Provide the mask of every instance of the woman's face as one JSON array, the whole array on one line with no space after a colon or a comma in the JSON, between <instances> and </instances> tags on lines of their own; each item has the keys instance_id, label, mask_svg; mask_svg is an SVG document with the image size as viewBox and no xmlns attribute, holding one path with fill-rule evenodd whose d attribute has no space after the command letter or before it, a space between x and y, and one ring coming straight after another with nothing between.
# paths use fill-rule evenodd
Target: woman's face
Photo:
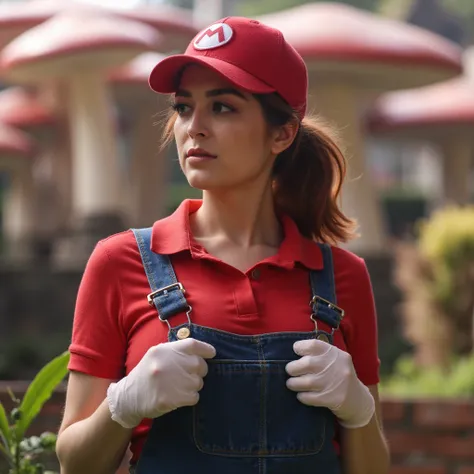
<instances>
[{"instance_id":1,"label":"woman's face","mask_svg":"<svg viewBox=\"0 0 474 474\"><path fill-rule=\"evenodd\" d=\"M267 181L276 155L281 151L278 145L278 134L269 131L260 105L252 95L237 89L210 69L196 65L192 65L186 68L182 76L179 89L176 94L174 105L178 114L174 126L174 131L181 167L189 183L193 187L204 190L226 189L245 186L262 180Z\"/></svg>"}]
</instances>

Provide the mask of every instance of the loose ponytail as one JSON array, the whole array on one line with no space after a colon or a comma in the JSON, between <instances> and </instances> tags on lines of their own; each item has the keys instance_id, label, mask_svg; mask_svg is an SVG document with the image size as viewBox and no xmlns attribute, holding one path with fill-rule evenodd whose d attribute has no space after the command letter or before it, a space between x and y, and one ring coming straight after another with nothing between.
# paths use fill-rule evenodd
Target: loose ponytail
<instances>
[{"instance_id":1,"label":"loose ponytail","mask_svg":"<svg viewBox=\"0 0 474 474\"><path fill-rule=\"evenodd\" d=\"M315 241L335 244L355 238L355 222L346 216L339 207L338 200L346 173L346 161L342 152L332 137L331 129L320 120L314 117L307 117L300 123L297 135L291 146L276 158L273 170L273 188L275 204L278 211L286 214L293 219L302 235ZM292 120L299 120L295 112L276 94L255 95L261 105L266 119L271 127L281 126Z\"/></svg>"}]
</instances>

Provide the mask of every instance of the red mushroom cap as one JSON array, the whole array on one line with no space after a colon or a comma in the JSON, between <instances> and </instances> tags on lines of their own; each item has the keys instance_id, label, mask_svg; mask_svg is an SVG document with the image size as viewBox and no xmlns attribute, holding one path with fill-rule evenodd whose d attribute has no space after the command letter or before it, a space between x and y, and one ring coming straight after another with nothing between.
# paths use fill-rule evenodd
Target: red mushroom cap
<instances>
[{"instance_id":1,"label":"red mushroom cap","mask_svg":"<svg viewBox=\"0 0 474 474\"><path fill-rule=\"evenodd\" d=\"M34 156L36 148L32 139L28 137L28 135L21 131L4 124L0 124L0 158L31 158Z\"/></svg>"},{"instance_id":2,"label":"red mushroom cap","mask_svg":"<svg viewBox=\"0 0 474 474\"><path fill-rule=\"evenodd\" d=\"M117 102L121 105L126 105L135 109L140 109L144 103L153 104L158 110L160 107L159 102L160 98L149 88L149 76L152 70L158 62L162 60L165 56L159 53L151 52L143 53L125 65L115 69L108 75L108 80Z\"/></svg>"},{"instance_id":3,"label":"red mushroom cap","mask_svg":"<svg viewBox=\"0 0 474 474\"><path fill-rule=\"evenodd\" d=\"M139 6L132 9L114 8L70 0L32 0L22 2L0 5L0 45L4 45L23 32L50 19L58 14L71 11L95 11L101 13L107 13L116 15L122 18L136 21L146 24L163 34L159 51L168 52L176 50L184 50L189 42L197 33L198 29L193 22L192 13L187 9L162 4L151 7Z\"/></svg>"},{"instance_id":4,"label":"red mushroom cap","mask_svg":"<svg viewBox=\"0 0 474 474\"><path fill-rule=\"evenodd\" d=\"M0 44L2 47L24 32L34 27L50 18L58 12L60 3L63 9L66 2L57 0L37 0L26 2L14 2L2 3L0 6Z\"/></svg>"},{"instance_id":5,"label":"red mushroom cap","mask_svg":"<svg viewBox=\"0 0 474 474\"><path fill-rule=\"evenodd\" d=\"M47 79L70 76L89 70L100 70L115 67L128 61L142 52L155 49L159 40L159 35L154 29L141 23L95 12L86 9L60 14L28 31L11 42L1 53L0 64L8 78L22 82L35 82Z\"/></svg>"},{"instance_id":6,"label":"red mushroom cap","mask_svg":"<svg viewBox=\"0 0 474 474\"><path fill-rule=\"evenodd\" d=\"M42 104L36 97L36 93L21 87L11 87L0 92L0 121L7 125L25 130L32 128L47 126L53 126L56 122L57 118L54 113Z\"/></svg>"},{"instance_id":7,"label":"red mushroom cap","mask_svg":"<svg viewBox=\"0 0 474 474\"><path fill-rule=\"evenodd\" d=\"M199 31L199 28L194 24L192 13L187 9L177 7L170 5L161 4L151 7L141 6L131 9L114 10L117 14L130 19L142 22L156 29L163 34L164 38L159 51L165 53L176 51L184 51L188 44Z\"/></svg>"},{"instance_id":8,"label":"red mushroom cap","mask_svg":"<svg viewBox=\"0 0 474 474\"><path fill-rule=\"evenodd\" d=\"M147 52L138 56L128 63L112 71L109 76L109 80L114 83L125 84L144 84L149 88L148 82L150 73L157 63L166 57L165 55L153 52Z\"/></svg>"},{"instance_id":9,"label":"red mushroom cap","mask_svg":"<svg viewBox=\"0 0 474 474\"><path fill-rule=\"evenodd\" d=\"M468 78L462 77L421 88L385 93L376 100L366 115L366 124L368 131L374 134L384 135L409 136L432 139L448 133L467 133L474 137L473 131L474 121L474 85Z\"/></svg>"}]
</instances>

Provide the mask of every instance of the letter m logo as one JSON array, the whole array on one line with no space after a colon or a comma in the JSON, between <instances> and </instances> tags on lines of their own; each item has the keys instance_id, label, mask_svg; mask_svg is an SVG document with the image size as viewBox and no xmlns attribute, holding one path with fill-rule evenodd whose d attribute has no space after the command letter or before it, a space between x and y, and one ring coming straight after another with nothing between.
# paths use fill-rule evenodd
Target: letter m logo
<instances>
[{"instance_id":1,"label":"letter m logo","mask_svg":"<svg viewBox=\"0 0 474 474\"><path fill-rule=\"evenodd\" d=\"M194 42L194 46L196 49L203 50L216 48L221 46L227 43L231 38L233 34L233 29L228 25L223 23L219 23L210 26L200 34L199 34Z\"/></svg>"}]
</instances>

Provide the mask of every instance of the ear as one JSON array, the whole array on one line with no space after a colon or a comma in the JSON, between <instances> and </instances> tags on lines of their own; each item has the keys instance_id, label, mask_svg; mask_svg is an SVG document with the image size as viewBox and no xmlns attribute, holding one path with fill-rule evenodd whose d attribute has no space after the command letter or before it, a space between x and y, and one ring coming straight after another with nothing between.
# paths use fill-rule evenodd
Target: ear
<instances>
[{"instance_id":1,"label":"ear","mask_svg":"<svg viewBox=\"0 0 474 474\"><path fill-rule=\"evenodd\" d=\"M298 122L296 120L292 120L286 124L275 129L272 133L271 140L272 138L271 151L275 156L281 153L291 146L298 132L299 126Z\"/></svg>"}]
</instances>

